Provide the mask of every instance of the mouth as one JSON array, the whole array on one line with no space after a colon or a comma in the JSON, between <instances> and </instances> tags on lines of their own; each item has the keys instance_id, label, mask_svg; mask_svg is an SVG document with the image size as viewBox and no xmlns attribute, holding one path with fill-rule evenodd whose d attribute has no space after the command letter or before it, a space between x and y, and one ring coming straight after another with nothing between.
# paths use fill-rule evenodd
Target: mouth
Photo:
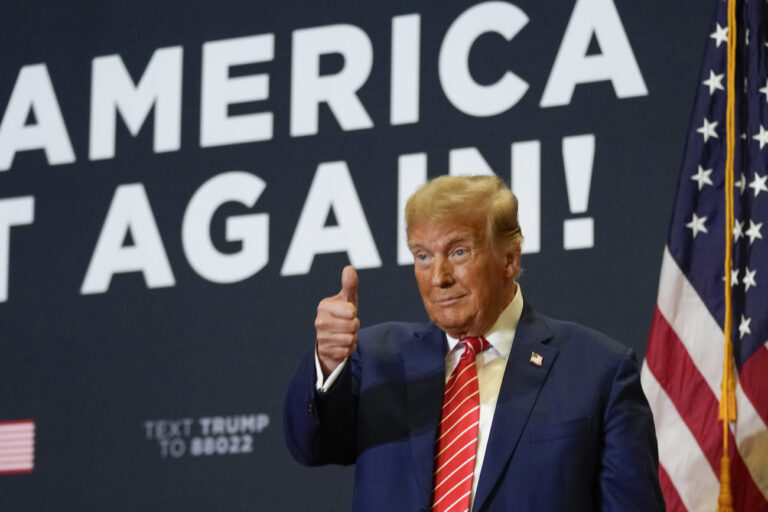
<instances>
[{"instance_id":1,"label":"mouth","mask_svg":"<svg viewBox=\"0 0 768 512\"><path fill-rule=\"evenodd\" d=\"M461 295L453 296L436 299L432 301L435 305L442 306L449 306L457 302L467 295L463 294Z\"/></svg>"}]
</instances>

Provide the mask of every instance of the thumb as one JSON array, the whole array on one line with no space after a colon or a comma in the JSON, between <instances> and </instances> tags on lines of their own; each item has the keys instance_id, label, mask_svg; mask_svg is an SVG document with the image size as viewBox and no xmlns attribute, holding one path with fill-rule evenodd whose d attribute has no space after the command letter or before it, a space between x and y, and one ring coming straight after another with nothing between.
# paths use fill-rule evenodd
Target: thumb
<instances>
[{"instance_id":1,"label":"thumb","mask_svg":"<svg viewBox=\"0 0 768 512\"><path fill-rule=\"evenodd\" d=\"M342 287L340 295L344 300L353 304L357 307L357 299L358 277L356 271L352 265L348 265L343 269L342 276Z\"/></svg>"}]
</instances>

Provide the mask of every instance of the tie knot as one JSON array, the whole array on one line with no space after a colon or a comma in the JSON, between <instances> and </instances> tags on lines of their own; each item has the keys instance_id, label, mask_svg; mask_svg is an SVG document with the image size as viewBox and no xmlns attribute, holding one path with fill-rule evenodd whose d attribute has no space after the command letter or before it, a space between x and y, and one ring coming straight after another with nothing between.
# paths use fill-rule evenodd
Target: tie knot
<instances>
[{"instance_id":1,"label":"tie knot","mask_svg":"<svg viewBox=\"0 0 768 512\"><path fill-rule=\"evenodd\" d=\"M461 340L461 342L465 348L465 352L462 356L468 355L471 353L473 357L480 352L484 350L490 346L489 342L483 337L468 337Z\"/></svg>"}]
</instances>

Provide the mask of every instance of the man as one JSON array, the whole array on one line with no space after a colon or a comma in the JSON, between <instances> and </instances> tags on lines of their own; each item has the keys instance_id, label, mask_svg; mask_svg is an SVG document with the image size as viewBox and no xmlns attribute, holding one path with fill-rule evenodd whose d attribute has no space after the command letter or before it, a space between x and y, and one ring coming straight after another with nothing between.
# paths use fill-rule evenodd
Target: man
<instances>
[{"instance_id":1,"label":"man","mask_svg":"<svg viewBox=\"0 0 768 512\"><path fill-rule=\"evenodd\" d=\"M288 447L301 464L356 464L353 510L362 511L589 511L598 510L647 511L665 510L658 482L658 455L651 413L640 386L638 364L632 351L590 329L538 315L523 299L519 284L522 237L517 219L517 200L501 181L492 177L439 177L419 189L406 205L407 232L419 291L431 322L424 324L387 323L357 330L357 276L352 266L343 269L341 293L320 302L315 323L317 337L314 349L303 359L286 397L284 422Z\"/></svg>"}]
</instances>

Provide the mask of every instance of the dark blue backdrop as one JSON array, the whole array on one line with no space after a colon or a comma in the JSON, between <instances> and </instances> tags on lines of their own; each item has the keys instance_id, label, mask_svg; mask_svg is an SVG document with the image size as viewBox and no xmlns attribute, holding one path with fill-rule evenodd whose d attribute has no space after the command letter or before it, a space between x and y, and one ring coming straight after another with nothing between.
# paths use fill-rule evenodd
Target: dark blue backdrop
<instances>
[{"instance_id":1,"label":"dark blue backdrop","mask_svg":"<svg viewBox=\"0 0 768 512\"><path fill-rule=\"evenodd\" d=\"M2 510L344 510L348 507L351 473L348 469L305 469L292 462L284 446L281 422L281 397L300 354L312 345L316 301L339 290L340 269L351 259L346 249L314 256L309 272L281 272L320 164L344 161L380 261L360 270L360 318L364 325L390 319L419 320L426 318L408 265L397 264L399 156L424 153L429 177L448 171L451 151L474 147L492 169L509 182L514 144L535 141L525 147L540 158L540 197L520 197L541 215L539 229L522 224L530 241L540 234L539 246L523 255L525 298L546 314L586 323L643 352L655 300L659 264L692 100L712 3L615 0L618 17L647 94L620 95L610 80L579 83L566 105L539 106L574 9L581 5L588 26L617 27L605 11L612 1L483 3L518 8L529 20L511 40L490 32L476 38L469 54L469 69L475 82L491 86L510 70L529 85L524 95L510 107L490 117L467 114L451 103L439 74L439 55L447 30L473 2L209 2L37 2L27 0L0 4L0 114L19 107L27 113L23 125L7 120L0 146L13 153L12 165L0 171L0 199L33 198L33 221L0 219L0 255L8 253L6 299L0 302L0 421L34 420L36 428L34 471L0 475ZM181 47L180 134L176 148L156 152L153 120L161 114L156 104L136 131L117 113L114 157L92 160L93 90L112 91L116 86L92 83L94 58L117 54L136 85L157 49ZM293 95L313 93L308 84L296 83L296 31L342 24L357 27L371 42L372 66L356 94L373 126L348 129L328 104L320 104L317 133L298 136L291 125ZM246 246L235 237L227 240L227 219L249 214L268 214L269 232L250 236L269 258L252 276L227 283L213 282L195 270L183 245L184 216L190 200L209 178L239 170L262 179L265 188L252 206L229 201L215 210L210 227L198 225L220 253L236 254ZM269 76L268 93L259 98L253 83L246 88L246 100L225 105L228 117L272 112L272 138L212 146L200 144L204 43L272 33L272 58L230 66L229 77ZM173 279L173 285L151 286L140 271L115 272L103 294L80 292L117 189L133 183L143 188ZM390 122L392 18L417 13L419 74L418 121L402 124ZM46 70L73 154L59 163L42 149L62 138L48 134L26 151L12 134L55 123L20 98L27 93L41 110L46 84L28 83L11 99L23 69ZM563 139L578 135L594 136L594 161L576 156L591 172L566 182ZM564 249L564 220L593 218L594 242L581 249ZM323 229L350 225L349 194L339 187ZM338 75L351 65L336 51L319 58L321 76ZM116 250L129 251L151 232L127 230ZM598 57L614 52L597 32L585 54ZM584 212L567 197L581 186ZM527 174L517 185L531 187L536 177ZM173 67L166 67L153 77L173 77ZM335 193L327 184L314 197ZM478 171L456 162L454 171ZM538 168L527 159L519 169Z\"/></svg>"}]
</instances>

